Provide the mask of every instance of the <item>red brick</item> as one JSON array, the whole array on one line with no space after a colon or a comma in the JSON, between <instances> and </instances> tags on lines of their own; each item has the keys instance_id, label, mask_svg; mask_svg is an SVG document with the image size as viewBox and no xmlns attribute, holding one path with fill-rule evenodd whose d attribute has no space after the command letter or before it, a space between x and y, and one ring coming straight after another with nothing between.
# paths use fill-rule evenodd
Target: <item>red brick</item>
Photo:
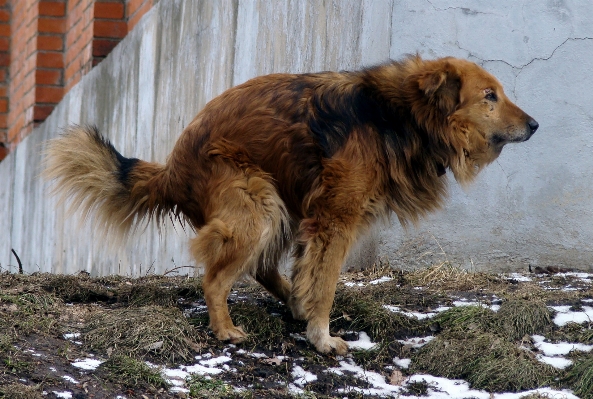
<instances>
[{"instance_id":1,"label":"red brick","mask_svg":"<svg viewBox=\"0 0 593 399\"><path fill-rule=\"evenodd\" d=\"M35 105L34 108L33 114L33 118L35 122L40 122L45 120L51 113L55 107L52 105Z\"/></svg>"},{"instance_id":2,"label":"red brick","mask_svg":"<svg viewBox=\"0 0 593 399\"><path fill-rule=\"evenodd\" d=\"M0 37L10 37L10 24L6 23L0 23Z\"/></svg>"},{"instance_id":3,"label":"red brick","mask_svg":"<svg viewBox=\"0 0 593 399\"><path fill-rule=\"evenodd\" d=\"M63 95L63 87L41 86L37 86L35 89L35 99L37 103L58 103L62 99Z\"/></svg>"},{"instance_id":4,"label":"red brick","mask_svg":"<svg viewBox=\"0 0 593 399\"><path fill-rule=\"evenodd\" d=\"M80 5L80 3L83 1L81 0L70 0L67 2L68 6L68 11L69 11Z\"/></svg>"},{"instance_id":5,"label":"red brick","mask_svg":"<svg viewBox=\"0 0 593 399\"><path fill-rule=\"evenodd\" d=\"M0 84L0 97L7 97L8 95L8 89L6 84Z\"/></svg>"},{"instance_id":6,"label":"red brick","mask_svg":"<svg viewBox=\"0 0 593 399\"><path fill-rule=\"evenodd\" d=\"M7 38L0 37L0 51L9 51L10 47L10 40L11 39Z\"/></svg>"},{"instance_id":7,"label":"red brick","mask_svg":"<svg viewBox=\"0 0 593 399\"><path fill-rule=\"evenodd\" d=\"M38 35L37 40L37 49L43 51L43 50L48 51L59 51L63 50L63 38L60 36Z\"/></svg>"},{"instance_id":8,"label":"red brick","mask_svg":"<svg viewBox=\"0 0 593 399\"><path fill-rule=\"evenodd\" d=\"M49 16L58 17L65 16L65 7L66 7L65 3L61 2L45 1L41 1L39 4L39 16Z\"/></svg>"},{"instance_id":9,"label":"red brick","mask_svg":"<svg viewBox=\"0 0 593 399\"><path fill-rule=\"evenodd\" d=\"M0 7L6 7L7 5L8 0L0 0Z\"/></svg>"},{"instance_id":10,"label":"red brick","mask_svg":"<svg viewBox=\"0 0 593 399\"><path fill-rule=\"evenodd\" d=\"M0 68L0 82L6 82L7 72L6 74L7 70L4 68Z\"/></svg>"},{"instance_id":11,"label":"red brick","mask_svg":"<svg viewBox=\"0 0 593 399\"><path fill-rule=\"evenodd\" d=\"M7 10L0 9L0 21L5 22L11 21L10 20L10 12Z\"/></svg>"},{"instance_id":12,"label":"red brick","mask_svg":"<svg viewBox=\"0 0 593 399\"><path fill-rule=\"evenodd\" d=\"M10 65L10 54L6 52L0 52L0 67L9 67Z\"/></svg>"},{"instance_id":13,"label":"red brick","mask_svg":"<svg viewBox=\"0 0 593 399\"><path fill-rule=\"evenodd\" d=\"M0 161L4 159L9 154L8 149L3 146L0 146Z\"/></svg>"},{"instance_id":14,"label":"red brick","mask_svg":"<svg viewBox=\"0 0 593 399\"><path fill-rule=\"evenodd\" d=\"M134 14L129 17L128 22L128 28L130 32L143 16L150 10L152 6L152 2L146 0Z\"/></svg>"},{"instance_id":15,"label":"red brick","mask_svg":"<svg viewBox=\"0 0 593 399\"><path fill-rule=\"evenodd\" d=\"M111 19L124 19L124 6L122 3L104 2L99 1L95 3L94 12L94 18Z\"/></svg>"},{"instance_id":16,"label":"red brick","mask_svg":"<svg viewBox=\"0 0 593 399\"><path fill-rule=\"evenodd\" d=\"M97 37L104 37L123 38L127 33L127 24L122 21L113 21L99 20L95 20L93 28L94 36Z\"/></svg>"},{"instance_id":17,"label":"red brick","mask_svg":"<svg viewBox=\"0 0 593 399\"><path fill-rule=\"evenodd\" d=\"M8 99L6 98L0 98L0 113L6 113L8 110Z\"/></svg>"},{"instance_id":18,"label":"red brick","mask_svg":"<svg viewBox=\"0 0 593 399\"><path fill-rule=\"evenodd\" d=\"M126 11L126 15L128 18L131 17L146 0L128 0L127 2Z\"/></svg>"},{"instance_id":19,"label":"red brick","mask_svg":"<svg viewBox=\"0 0 593 399\"><path fill-rule=\"evenodd\" d=\"M58 52L48 52L40 51L37 55L37 66L44 68L64 68L64 62L62 53Z\"/></svg>"},{"instance_id":20,"label":"red brick","mask_svg":"<svg viewBox=\"0 0 593 399\"><path fill-rule=\"evenodd\" d=\"M38 20L38 28L39 32L46 33L65 33L66 20L62 18L56 18L40 17Z\"/></svg>"},{"instance_id":21,"label":"red brick","mask_svg":"<svg viewBox=\"0 0 593 399\"><path fill-rule=\"evenodd\" d=\"M37 69L36 72L36 83L42 85L60 85L62 80L62 74L61 70L45 69Z\"/></svg>"},{"instance_id":22,"label":"red brick","mask_svg":"<svg viewBox=\"0 0 593 399\"><path fill-rule=\"evenodd\" d=\"M119 40L99 39L95 39L93 42L93 56L98 57L103 57L107 56L120 41Z\"/></svg>"}]
</instances>

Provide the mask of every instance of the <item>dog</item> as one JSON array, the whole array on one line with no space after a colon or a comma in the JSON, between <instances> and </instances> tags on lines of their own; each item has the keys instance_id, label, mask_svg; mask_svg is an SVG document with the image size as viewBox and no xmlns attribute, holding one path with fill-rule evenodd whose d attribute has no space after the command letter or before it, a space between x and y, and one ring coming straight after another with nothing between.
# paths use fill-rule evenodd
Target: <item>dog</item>
<instances>
[{"instance_id":1,"label":"dog","mask_svg":"<svg viewBox=\"0 0 593 399\"><path fill-rule=\"evenodd\" d=\"M452 58L425 60L415 55L358 71L299 74L275 74L258 77L230 89L209 102L182 133L164 165L122 156L93 126L71 126L47 145L44 173L64 199L70 197L73 209L81 209L84 215L94 214L101 228L109 234L126 237L132 229L148 219L177 218L189 224L198 234L189 243L194 259L204 266L203 289L213 332L219 340L241 341L247 336L241 327L234 326L228 311L227 297L235 280L248 273L266 289L289 307L295 319L307 320L306 336L319 352L345 354L349 348L343 339L329 335L329 317L342 264L354 242L375 222L395 214L401 224L417 223L421 217L442 207L447 192L447 169L462 186L470 183L482 168L496 159L506 144L526 141L537 131L538 123L508 99L497 79L473 62ZM292 249L294 260L290 284L278 272L279 260Z\"/></svg>"}]
</instances>

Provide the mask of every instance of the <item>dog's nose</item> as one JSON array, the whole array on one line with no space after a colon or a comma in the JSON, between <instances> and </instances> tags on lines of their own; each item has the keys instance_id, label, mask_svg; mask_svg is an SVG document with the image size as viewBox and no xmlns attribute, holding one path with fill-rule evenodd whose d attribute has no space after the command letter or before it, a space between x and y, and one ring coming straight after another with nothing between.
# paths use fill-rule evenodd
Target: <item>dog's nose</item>
<instances>
[{"instance_id":1,"label":"dog's nose","mask_svg":"<svg viewBox=\"0 0 593 399\"><path fill-rule=\"evenodd\" d=\"M533 119L530 119L527 123L529 127L531 134L534 134L538 128L539 126L538 122Z\"/></svg>"}]
</instances>

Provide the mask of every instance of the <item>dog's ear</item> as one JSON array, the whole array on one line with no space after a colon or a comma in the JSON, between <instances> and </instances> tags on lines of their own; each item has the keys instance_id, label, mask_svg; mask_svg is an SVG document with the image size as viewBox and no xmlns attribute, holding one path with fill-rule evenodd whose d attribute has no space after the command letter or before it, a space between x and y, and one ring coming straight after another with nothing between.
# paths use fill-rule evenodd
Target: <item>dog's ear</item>
<instances>
[{"instance_id":1,"label":"dog's ear","mask_svg":"<svg viewBox=\"0 0 593 399\"><path fill-rule=\"evenodd\" d=\"M451 115L457 108L460 102L461 77L455 67L446 61L439 61L431 65L418 76L418 88L423 91L430 104L436 107L447 116Z\"/></svg>"}]
</instances>

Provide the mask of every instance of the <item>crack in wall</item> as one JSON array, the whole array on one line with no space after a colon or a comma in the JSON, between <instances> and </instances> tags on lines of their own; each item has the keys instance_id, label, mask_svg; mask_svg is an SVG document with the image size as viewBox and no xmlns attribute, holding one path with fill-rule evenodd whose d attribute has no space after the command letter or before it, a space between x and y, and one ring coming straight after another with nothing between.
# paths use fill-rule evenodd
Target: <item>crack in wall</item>
<instances>
[{"instance_id":1,"label":"crack in wall","mask_svg":"<svg viewBox=\"0 0 593 399\"><path fill-rule=\"evenodd\" d=\"M551 59L559 49L565 45L569 42L578 41L584 41L593 40L593 37L583 36L585 37L569 37L553 49L551 53L547 56L541 57L535 57L530 60L526 63L522 65L518 66L512 64L505 60L501 59L483 59L472 53L472 51L468 49L462 47L456 39L455 44L460 50L466 51L468 53L468 57L473 57L478 60L483 64L489 62L499 62L511 67L513 72L515 76L515 82L513 83L512 92L515 99L516 97L516 80L526 67L527 67L536 61L547 61Z\"/></svg>"},{"instance_id":2,"label":"crack in wall","mask_svg":"<svg viewBox=\"0 0 593 399\"><path fill-rule=\"evenodd\" d=\"M524 68L530 65L536 61L546 61L551 59L557 51L567 43L571 41L584 41L593 40L593 37L569 37L560 44L556 46L549 56L545 57L535 57L526 63L522 65L518 66L512 64L502 59L483 59L472 53L471 50L464 48L460 46L458 41L455 42L456 45L460 50L467 51L469 56L471 56L477 59L481 62L501 62L509 66L515 70L518 70L516 76L518 76Z\"/></svg>"},{"instance_id":3,"label":"crack in wall","mask_svg":"<svg viewBox=\"0 0 593 399\"><path fill-rule=\"evenodd\" d=\"M464 14L469 15L476 15L480 14L485 15L494 15L501 16L504 14L498 14L490 12L487 12L477 11L467 7L453 7L439 8L434 5L430 0L426 0L431 6L435 11L461 10Z\"/></svg>"}]
</instances>

